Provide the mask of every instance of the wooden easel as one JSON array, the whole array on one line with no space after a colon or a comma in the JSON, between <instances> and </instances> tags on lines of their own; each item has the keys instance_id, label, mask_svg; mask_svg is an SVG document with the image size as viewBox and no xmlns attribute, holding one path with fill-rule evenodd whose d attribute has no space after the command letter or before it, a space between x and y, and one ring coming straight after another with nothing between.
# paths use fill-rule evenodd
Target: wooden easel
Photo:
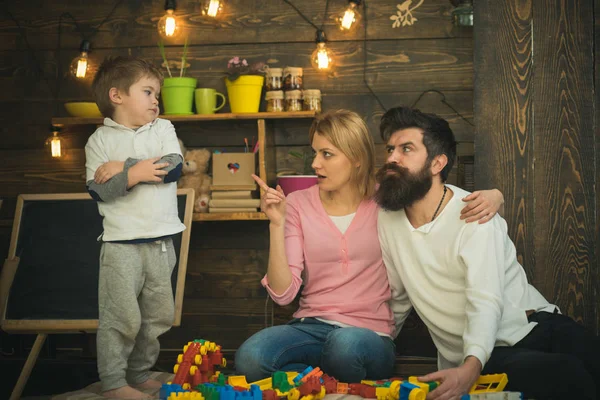
<instances>
[{"instance_id":1,"label":"wooden easel","mask_svg":"<svg viewBox=\"0 0 600 400\"><path fill-rule=\"evenodd\" d=\"M9 399L16 400L20 398L37 360L48 335L52 333L79 333L83 332L90 333L96 332L98 325L98 319L82 320L35 320L31 319L17 320L6 320L6 312L9 295L20 260L16 255L17 243L22 215L24 202L28 200L92 200L88 193L76 193L74 194L47 194L19 195L17 202L8 256L0 273L0 322L3 330L10 333L36 333L37 337L24 365ZM175 318L173 326L180 326L181 320L185 278L193 214L194 198L194 189L178 189L177 194L186 196L185 208L183 222L187 229L182 233L179 260L175 300Z\"/></svg>"}]
</instances>

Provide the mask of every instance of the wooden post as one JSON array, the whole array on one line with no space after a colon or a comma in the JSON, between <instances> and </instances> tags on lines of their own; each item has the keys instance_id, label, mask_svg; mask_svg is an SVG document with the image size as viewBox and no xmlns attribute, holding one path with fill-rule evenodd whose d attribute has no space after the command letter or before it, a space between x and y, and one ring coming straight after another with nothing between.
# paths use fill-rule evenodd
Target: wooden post
<instances>
[{"instance_id":1,"label":"wooden post","mask_svg":"<svg viewBox=\"0 0 600 400\"><path fill-rule=\"evenodd\" d=\"M475 73L474 98L476 122L475 146L476 182L479 188L496 187L503 191L506 202L505 213L511 239L515 242L518 258L526 270L530 281L549 301L558 305L562 311L596 332L600 332L600 313L597 307L600 301L598 218L597 165L600 156L595 136L594 81L594 0L567 0L558 2L525 0L480 0L474 3Z\"/></svg>"}]
</instances>

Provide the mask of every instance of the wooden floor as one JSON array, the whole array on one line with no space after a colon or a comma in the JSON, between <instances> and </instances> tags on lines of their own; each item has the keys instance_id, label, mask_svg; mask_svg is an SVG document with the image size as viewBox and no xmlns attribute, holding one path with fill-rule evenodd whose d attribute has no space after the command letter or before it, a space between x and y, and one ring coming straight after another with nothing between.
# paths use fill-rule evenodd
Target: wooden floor
<instances>
[{"instance_id":1,"label":"wooden floor","mask_svg":"<svg viewBox=\"0 0 600 400\"><path fill-rule=\"evenodd\" d=\"M22 399L40 400L48 398L48 396L80 389L98 381L95 359L83 360L43 360L38 361L25 388ZM0 360L0 370L3 371L0 381L0 399L7 399L10 395L19 373L25 361L24 359L13 359L2 356ZM436 362L434 358L404 357L398 357L395 374L402 377L425 374L435 370ZM166 361L160 361L155 370L166 372L171 372L173 364ZM224 374L233 374L233 370L225 370ZM233 359L232 354L228 358Z\"/></svg>"}]
</instances>

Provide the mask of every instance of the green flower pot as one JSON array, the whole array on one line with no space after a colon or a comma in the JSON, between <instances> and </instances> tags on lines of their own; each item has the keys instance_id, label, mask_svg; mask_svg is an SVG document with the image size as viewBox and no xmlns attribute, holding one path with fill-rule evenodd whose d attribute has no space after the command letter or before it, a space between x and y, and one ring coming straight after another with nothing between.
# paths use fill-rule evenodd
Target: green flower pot
<instances>
[{"instance_id":1,"label":"green flower pot","mask_svg":"<svg viewBox=\"0 0 600 400\"><path fill-rule=\"evenodd\" d=\"M193 114L192 109L194 97L194 93L197 83L197 79L186 77L174 77L172 78L165 78L163 84L161 91L161 95L163 104L164 115L189 115Z\"/></svg>"}]
</instances>

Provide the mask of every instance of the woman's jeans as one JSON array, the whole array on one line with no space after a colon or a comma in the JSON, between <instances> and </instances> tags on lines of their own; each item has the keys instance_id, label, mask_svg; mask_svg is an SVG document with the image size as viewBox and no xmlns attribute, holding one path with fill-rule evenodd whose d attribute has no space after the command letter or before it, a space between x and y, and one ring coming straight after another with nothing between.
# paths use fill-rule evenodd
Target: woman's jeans
<instances>
[{"instance_id":1,"label":"woman's jeans","mask_svg":"<svg viewBox=\"0 0 600 400\"><path fill-rule=\"evenodd\" d=\"M288 324L270 327L258 332L245 341L235 355L235 366L238 373L246 376L248 383L269 377L276 371L293 371L302 372L307 366L319 367L327 374L343 382L352 383L367 379L386 379L393 375L395 360L395 345L389 337L380 336L367 328L341 327L322 322L314 318L293 319Z\"/></svg>"}]
</instances>

